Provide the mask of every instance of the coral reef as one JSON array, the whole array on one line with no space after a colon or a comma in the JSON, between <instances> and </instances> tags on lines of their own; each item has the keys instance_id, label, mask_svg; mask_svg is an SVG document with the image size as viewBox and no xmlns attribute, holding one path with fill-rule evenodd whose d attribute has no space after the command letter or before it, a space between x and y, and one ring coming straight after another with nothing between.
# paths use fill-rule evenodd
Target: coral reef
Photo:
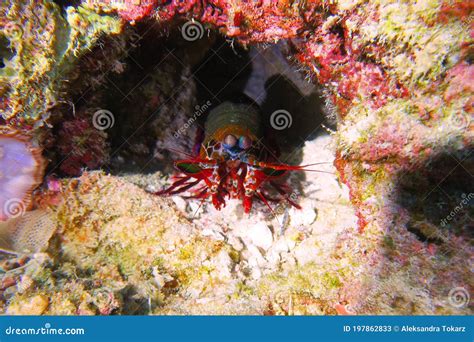
<instances>
[{"instance_id":1,"label":"coral reef","mask_svg":"<svg viewBox=\"0 0 474 342\"><path fill-rule=\"evenodd\" d=\"M58 133L57 141L61 155L65 157L61 163L59 169L67 175L80 175L84 168L95 169L103 165L107 161L109 152L109 147L106 141L107 134L93 126L92 122L84 117L66 121L61 125L61 129Z\"/></svg>"},{"instance_id":2,"label":"coral reef","mask_svg":"<svg viewBox=\"0 0 474 342\"><path fill-rule=\"evenodd\" d=\"M277 313L276 306L285 304L287 294L294 292L294 311L278 313L335 314L334 306L340 302L338 291L347 277L353 276L347 266L334 274L336 251L319 248L323 244L335 245L338 234L347 229L355 231L355 218L347 200L347 192L341 192L334 178L328 174L314 175L330 184L331 192L303 201L304 219L298 211L291 209L290 221L283 223L284 209L276 217L262 213L246 218L234 214L236 207L230 205L225 211L218 214L212 206L206 205L204 211L213 213L213 218L203 213L192 219L194 207L183 208L179 197L165 199L148 194L128 181L150 183L163 181L157 176L136 176L120 179L95 172L83 174L80 178L61 181L59 187L63 201L49 211L59 228L47 251L51 259L36 263L35 272L31 271L34 286L27 292L21 293L14 291L7 308L8 313L24 313L29 303L48 297L48 304L41 312L45 314L149 314L197 314L201 313L250 314ZM323 148L330 142L327 136L310 145L306 158L317 150L329 159L331 152ZM317 216L313 207L316 200L320 211ZM284 233L279 233L281 223L285 225ZM332 291L327 291L326 285L332 286ZM314 228L318 235L310 233Z\"/></svg>"},{"instance_id":3,"label":"coral reef","mask_svg":"<svg viewBox=\"0 0 474 342\"><path fill-rule=\"evenodd\" d=\"M440 1L399 2L359 1L313 2L243 3L236 7L232 2L173 2L162 5L149 1L137 4L132 1L121 3L111 1L98 4L86 1L87 6L108 11L117 11L125 20L134 21L147 17L168 20L185 14L217 28L230 37L234 37L242 43L269 42L289 38L294 48L294 59L303 64L319 83L325 86L326 98L340 118L337 166L342 178L350 187L353 202L358 208L361 230L370 221L374 222L378 212L365 202L377 185L394 183L398 173L426 163L447 148L452 152L472 147L472 67L469 63L472 53L472 6L456 0L449 5ZM197 23L193 29L203 31L202 25ZM385 196L379 196L379 202L384 200Z\"/></svg>"},{"instance_id":4,"label":"coral reef","mask_svg":"<svg viewBox=\"0 0 474 342\"><path fill-rule=\"evenodd\" d=\"M25 133L9 135L10 130L34 131L29 139L18 139L17 155L30 163L23 187L0 187L0 204L18 196L28 206L29 196L40 180L43 164L31 147L40 144L51 162L49 173L81 177L54 180L55 186L37 192L35 199L45 207L2 223L0 228L6 242L2 249L18 254L2 261L1 305L3 313L22 314L472 314L472 234L473 112L474 88L472 4L460 1L259 1L238 3L229 1L80 1L75 7L44 1L16 1L1 4L0 32L0 110L6 127L0 131L0 148ZM166 182L170 156L190 151L200 123L203 104L217 105L223 95L236 91L231 81L246 73L245 64L266 63L263 52L246 61L240 48L260 44L261 49L285 39L284 53L308 79L320 84L328 113L337 119L337 130L330 136L314 136L313 115L318 101L306 100L290 111L302 137L285 131L277 136L290 151L301 146L301 154L284 156L301 165L314 163L315 156L335 164L324 170L337 173L341 185L329 174L292 175L288 178L303 211L279 206L272 212L258 206L249 218L232 201L223 212L177 196L167 199L151 196L143 190L158 191ZM33 235L26 258L12 236L46 224L45 236ZM222 70L205 65L210 60L222 59L223 45L215 31L233 40L231 52L239 58L224 57ZM210 86L201 75L235 67L235 74ZM18 171L4 173L4 162L0 159L0 182L18 177ZM256 98L268 111L279 109L280 99L264 102ZM109 125L97 127L96 114L109 114ZM297 73L280 59L277 74ZM122 176L108 176L98 172L82 172L101 167ZM278 81L278 76L265 85L266 92ZM292 96L283 86L281 98ZM147 169L164 173L143 175ZM300 121L300 110L309 121Z\"/></svg>"},{"instance_id":5,"label":"coral reef","mask_svg":"<svg viewBox=\"0 0 474 342\"><path fill-rule=\"evenodd\" d=\"M12 273L15 269L6 272L13 280L3 286L3 310L12 314L36 313L49 314L264 314L270 315L375 314L468 314L471 308L453 303L448 293L453 286L469 284L469 251L446 250L443 258L419 252L425 247L415 236L402 227L382 237L378 231L368 229L361 235L357 229L357 218L349 203L347 188L341 188L331 174L313 174L306 180L310 186L306 191L314 195L301 197L302 210L283 208L274 213L266 212L264 206L253 216L244 216L237 203L232 202L222 211L216 211L209 203L196 213L197 203L187 203L179 197L163 198L150 195L133 183L160 186L161 175L135 175L120 178L93 171L75 179L62 180L58 186L63 201L47 210L51 218L59 226L45 254L37 254L26 261L25 273ZM310 160L315 152L328 159L334 156L328 147L334 142L327 135L305 144L303 162ZM21 279L31 279L28 291L22 291ZM453 249L460 245L458 240L448 243ZM41 303L30 312L31 303ZM335 170L329 164L325 170Z\"/></svg>"},{"instance_id":6,"label":"coral reef","mask_svg":"<svg viewBox=\"0 0 474 342\"><path fill-rule=\"evenodd\" d=\"M0 10L2 14L2 55L4 67L0 71L1 94L4 99L1 114L9 124L24 127L37 127L43 125L49 118L53 106L59 101L64 100L61 95L64 89L64 82L69 79L80 57L97 42L100 34L118 34L121 30L121 23L112 17L102 16L81 7L68 7L64 18L58 5L48 1L17 1L2 3Z\"/></svg>"}]
</instances>

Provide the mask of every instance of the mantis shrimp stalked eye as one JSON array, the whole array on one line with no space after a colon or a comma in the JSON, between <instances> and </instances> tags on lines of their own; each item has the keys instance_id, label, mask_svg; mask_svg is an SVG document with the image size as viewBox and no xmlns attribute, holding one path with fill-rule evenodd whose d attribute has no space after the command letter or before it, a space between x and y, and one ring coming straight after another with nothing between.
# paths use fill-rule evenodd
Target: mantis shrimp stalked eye
<instances>
[{"instance_id":1,"label":"mantis shrimp stalked eye","mask_svg":"<svg viewBox=\"0 0 474 342\"><path fill-rule=\"evenodd\" d=\"M199 154L188 159L175 161L175 166L180 173L172 185L156 194L161 195L173 195L189 191L193 194L189 197L203 200L210 199L215 208L219 210L226 205L226 198L237 199L241 200L246 213L250 212L255 199L263 201L271 209L269 202L276 202L285 201L297 208L301 208L289 195L290 190L288 186L276 181L290 171L304 170L311 165L295 166L279 163L274 151L267 147L259 109L253 104L239 104L228 102L224 102L212 110L207 117L205 122L203 140L199 142L200 146ZM273 197L268 193L272 189L278 197Z\"/></svg>"}]
</instances>

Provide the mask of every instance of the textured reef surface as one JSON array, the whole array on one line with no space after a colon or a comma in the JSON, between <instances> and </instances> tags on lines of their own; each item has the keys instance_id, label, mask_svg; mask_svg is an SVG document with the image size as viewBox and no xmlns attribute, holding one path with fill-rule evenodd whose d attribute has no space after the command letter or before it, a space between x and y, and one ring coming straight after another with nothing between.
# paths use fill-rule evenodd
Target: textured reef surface
<instances>
[{"instance_id":1,"label":"textured reef surface","mask_svg":"<svg viewBox=\"0 0 474 342\"><path fill-rule=\"evenodd\" d=\"M0 249L4 252L0 261L0 312L11 314L259 314L310 315L333 314L472 314L474 185L473 128L474 94L474 5L463 1L252 1L58 1L13 1L0 4ZM208 108L242 91L260 104L265 117L284 108L292 122L274 132L285 162L296 165L326 162L319 169L329 173L292 173L287 179L302 210L279 204L271 210L259 204L246 216L237 201L230 201L222 211L180 195L165 198L151 195L171 182L172 160L191 152Z\"/></svg>"}]
</instances>

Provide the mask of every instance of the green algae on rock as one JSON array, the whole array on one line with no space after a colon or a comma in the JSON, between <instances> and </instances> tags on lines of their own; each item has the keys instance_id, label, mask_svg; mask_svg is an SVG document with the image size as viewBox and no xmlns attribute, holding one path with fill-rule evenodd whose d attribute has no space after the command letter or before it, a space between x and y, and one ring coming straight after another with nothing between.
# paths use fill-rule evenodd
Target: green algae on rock
<instances>
[{"instance_id":1,"label":"green algae on rock","mask_svg":"<svg viewBox=\"0 0 474 342\"><path fill-rule=\"evenodd\" d=\"M47 299L47 306L41 305L42 314L238 314L329 315L348 311L354 314L467 314L470 307L456 308L449 304L446 290L450 285L452 276L438 279L433 278L437 273L456 274L460 283L470 283L465 270L469 261L466 251L441 260L420 252L424 245L402 226L388 235L370 226L362 235L357 232L355 218L346 224L335 218L333 213L324 213L306 229L313 229L313 234L304 233L300 224L293 225L281 236L270 233L274 240L264 247L254 236L245 235L245 231L254 231L253 226L266 222L262 215L257 219L249 218L240 232L237 225L243 221L230 210L210 223L207 216L191 220L168 199L153 196L123 178L92 172L75 179L61 180L61 204L50 214L59 227L46 252L49 258L31 266L30 276L35 285L23 292L10 291L10 300L2 303L2 311L23 314L29 303ZM209 232L227 224L234 230L225 237ZM155 176L142 176L141 182L152 183Z\"/></svg>"},{"instance_id":2,"label":"green algae on rock","mask_svg":"<svg viewBox=\"0 0 474 342\"><path fill-rule=\"evenodd\" d=\"M0 113L10 124L25 127L39 127L45 124L50 115L50 110L57 102L67 100L60 95L66 90L66 84L75 68L80 57L92 48L101 35L115 35L121 32L122 26L121 21L111 16L101 15L81 7L67 7L64 14L55 2L42 1L20 1L2 2L0 9L2 16L0 24L2 30L0 34L1 50L4 66L0 71L0 92L3 98Z\"/></svg>"},{"instance_id":3,"label":"green algae on rock","mask_svg":"<svg viewBox=\"0 0 474 342\"><path fill-rule=\"evenodd\" d=\"M94 173L84 175L78 179L64 182L64 202L57 209L55 216L61 228L48 251L52 259L33 279L38 285L35 290L16 295L10 302L9 308L17 308L19 302L29 302L41 294L42 298L49 298L50 304L44 313L59 314L104 314L117 313L128 314L161 313L167 310L178 313L179 305L172 304L187 299L196 300L199 293L216 296L215 290L222 292L222 296L231 296L238 284L230 278L232 248L224 243L196 234L194 226L164 200L149 195L137 187L109 176ZM104 294L103 302L96 295L100 293ZM13 313L17 309L8 309Z\"/></svg>"}]
</instances>

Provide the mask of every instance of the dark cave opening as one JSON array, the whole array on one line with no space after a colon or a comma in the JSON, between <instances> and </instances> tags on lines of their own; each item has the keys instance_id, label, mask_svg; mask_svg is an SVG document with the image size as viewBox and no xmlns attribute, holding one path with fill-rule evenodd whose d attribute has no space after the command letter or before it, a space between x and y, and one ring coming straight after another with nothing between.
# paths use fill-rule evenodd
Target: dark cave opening
<instances>
[{"instance_id":1,"label":"dark cave opening","mask_svg":"<svg viewBox=\"0 0 474 342\"><path fill-rule=\"evenodd\" d=\"M189 41L178 28L165 33L149 23L140 23L133 29L139 38L123 59L118 62L123 68L123 72L102 74L104 84L85 96L79 93L73 101L78 104L75 108L86 107L89 115L98 110L105 110L113 114L114 125L105 131L107 138L106 145L96 148L103 151L108 145L108 157L94 168L101 168L112 174L142 174L153 173L159 170L168 173L173 172L172 162L195 149L197 131L203 128L208 111L224 101L253 103L261 107L261 119L265 133L280 152L282 162L296 165L302 160L299 151L307 140L313 139L319 134L325 134L324 126L335 126L326 117L320 92L317 86L308 82L298 69L285 57L289 54L286 42L275 44L244 47L213 31L207 31L200 39ZM282 114L288 121L283 128L271 124L273 113ZM64 164L68 162L68 156L60 155L58 159ZM97 135L90 136L96 140Z\"/></svg>"},{"instance_id":2,"label":"dark cave opening","mask_svg":"<svg viewBox=\"0 0 474 342\"><path fill-rule=\"evenodd\" d=\"M13 52L10 46L10 42L5 36L0 34L0 68L4 68L6 65L6 61L10 60L15 54L14 50Z\"/></svg>"}]
</instances>

